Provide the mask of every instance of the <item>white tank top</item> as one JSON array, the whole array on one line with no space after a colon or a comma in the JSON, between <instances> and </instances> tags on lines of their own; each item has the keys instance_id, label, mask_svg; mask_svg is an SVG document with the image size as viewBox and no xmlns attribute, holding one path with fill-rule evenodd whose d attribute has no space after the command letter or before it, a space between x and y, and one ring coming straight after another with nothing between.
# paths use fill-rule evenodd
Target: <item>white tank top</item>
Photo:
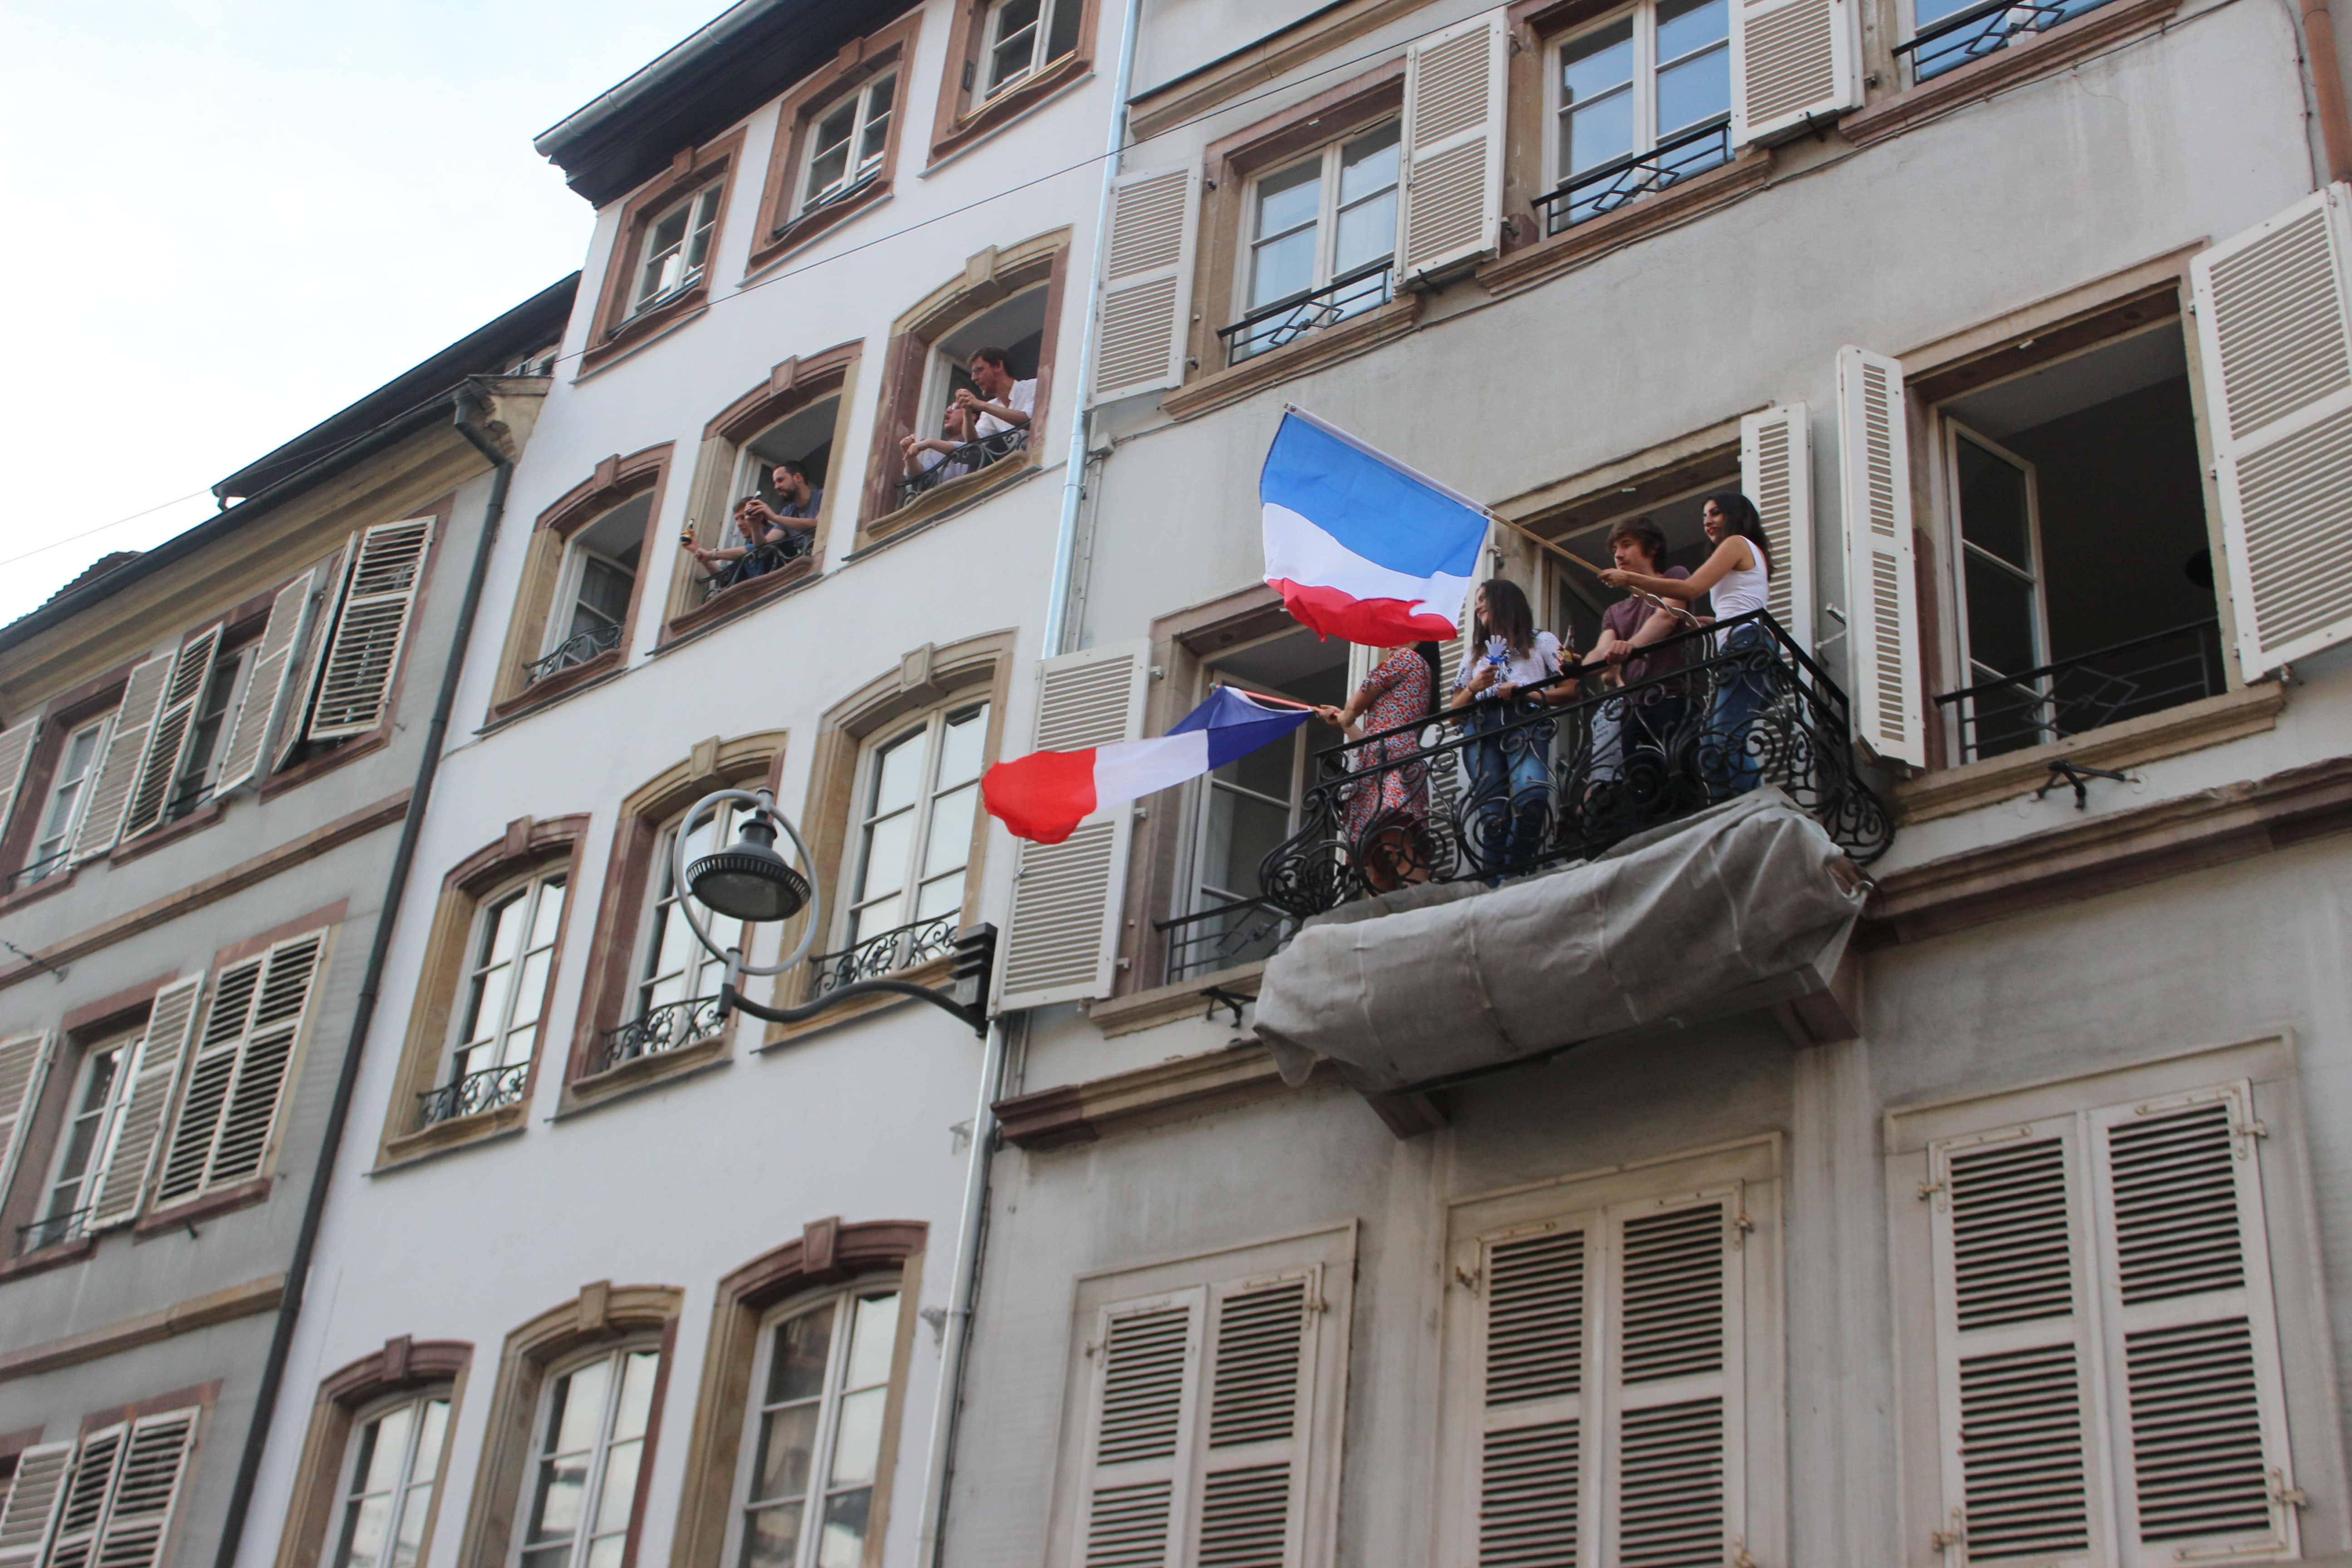
<instances>
[{"instance_id":1,"label":"white tank top","mask_svg":"<svg viewBox=\"0 0 2352 1568\"><path fill-rule=\"evenodd\" d=\"M1769 590L1769 573L1762 552L1752 540L1742 539L1754 564L1745 569L1735 568L1727 572L1712 589L1709 595L1717 619L1724 620L1766 607Z\"/></svg>"}]
</instances>

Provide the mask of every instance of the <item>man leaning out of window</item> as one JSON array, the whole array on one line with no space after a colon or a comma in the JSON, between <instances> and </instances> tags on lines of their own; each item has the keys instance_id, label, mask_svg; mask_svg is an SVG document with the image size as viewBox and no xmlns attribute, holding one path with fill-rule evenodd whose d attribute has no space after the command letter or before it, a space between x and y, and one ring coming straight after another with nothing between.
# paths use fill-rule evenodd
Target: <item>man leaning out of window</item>
<instances>
[{"instance_id":1,"label":"man leaning out of window","mask_svg":"<svg viewBox=\"0 0 2352 1568\"><path fill-rule=\"evenodd\" d=\"M1005 350L986 347L975 351L971 359L971 373L978 391L959 388L954 396L958 407L975 418L975 438L984 444L990 456L1005 454L1024 446L1036 399L1036 379L1014 380Z\"/></svg>"}]
</instances>

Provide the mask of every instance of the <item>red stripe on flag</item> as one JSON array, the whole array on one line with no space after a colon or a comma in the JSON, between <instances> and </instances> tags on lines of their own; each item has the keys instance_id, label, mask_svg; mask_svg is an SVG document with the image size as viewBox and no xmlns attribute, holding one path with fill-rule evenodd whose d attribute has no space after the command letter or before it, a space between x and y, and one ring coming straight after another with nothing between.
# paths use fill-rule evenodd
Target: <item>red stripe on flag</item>
<instances>
[{"instance_id":1,"label":"red stripe on flag","mask_svg":"<svg viewBox=\"0 0 2352 1568\"><path fill-rule=\"evenodd\" d=\"M1391 599L1360 600L1336 588L1300 584L1286 579L1271 579L1293 618L1323 637L1339 637L1352 643L1373 647L1391 647L1427 640L1444 641L1454 637L1458 629L1446 616L1433 612L1414 613L1423 601Z\"/></svg>"},{"instance_id":2,"label":"red stripe on flag","mask_svg":"<svg viewBox=\"0 0 2352 1568\"><path fill-rule=\"evenodd\" d=\"M1066 839L1078 823L1097 808L1094 749L1071 752L1039 752L992 765L984 774L981 784L986 811L1000 819L1015 837L1044 844L1057 844Z\"/></svg>"}]
</instances>

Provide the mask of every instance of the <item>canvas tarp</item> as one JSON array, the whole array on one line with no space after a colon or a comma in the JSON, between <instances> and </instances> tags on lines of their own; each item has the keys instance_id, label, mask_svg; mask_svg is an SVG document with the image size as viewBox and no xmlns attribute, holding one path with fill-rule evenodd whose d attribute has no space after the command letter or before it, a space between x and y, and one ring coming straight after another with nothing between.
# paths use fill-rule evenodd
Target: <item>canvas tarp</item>
<instances>
[{"instance_id":1,"label":"canvas tarp","mask_svg":"<svg viewBox=\"0 0 2352 1568\"><path fill-rule=\"evenodd\" d=\"M1820 826L1770 785L1624 842L1601 858L1491 889L1475 882L1422 886L1349 904L1311 920L1265 969L1255 1009L1256 1030L1289 1082L1302 1082L1318 1058L1331 1058L1343 1079L1368 1092L1395 1091L1643 1028L1666 1028L1795 998L1826 987L1864 902L1862 879Z\"/></svg>"}]
</instances>

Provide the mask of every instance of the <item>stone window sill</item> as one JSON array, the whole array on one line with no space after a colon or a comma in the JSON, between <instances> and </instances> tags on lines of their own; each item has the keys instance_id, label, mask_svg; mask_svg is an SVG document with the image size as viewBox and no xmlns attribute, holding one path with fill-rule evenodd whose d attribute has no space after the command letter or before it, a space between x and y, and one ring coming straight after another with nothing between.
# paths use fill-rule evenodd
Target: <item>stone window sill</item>
<instances>
[{"instance_id":1,"label":"stone window sill","mask_svg":"<svg viewBox=\"0 0 2352 1568\"><path fill-rule=\"evenodd\" d=\"M933 141L926 174L1021 118L1065 88L1091 74L1091 61L1082 50L1051 64L1028 81L971 110L944 134Z\"/></svg>"},{"instance_id":2,"label":"stone window sill","mask_svg":"<svg viewBox=\"0 0 2352 1568\"><path fill-rule=\"evenodd\" d=\"M728 1065L730 1031L723 1027L719 1033L667 1050L640 1057L609 1068L572 1079L566 1087L555 1118L560 1121L706 1068Z\"/></svg>"},{"instance_id":3,"label":"stone window sill","mask_svg":"<svg viewBox=\"0 0 2352 1568\"><path fill-rule=\"evenodd\" d=\"M660 645L665 647L740 616L793 588L814 580L821 570L821 557L814 554L796 559L750 581L734 584L674 618L665 629Z\"/></svg>"},{"instance_id":4,"label":"stone window sill","mask_svg":"<svg viewBox=\"0 0 2352 1568\"><path fill-rule=\"evenodd\" d=\"M209 1220L266 1201L274 1185L274 1177L261 1176L195 1196L143 1215L132 1226L134 1237L142 1240L159 1235L176 1232L201 1220Z\"/></svg>"},{"instance_id":5,"label":"stone window sill","mask_svg":"<svg viewBox=\"0 0 2352 1568\"><path fill-rule=\"evenodd\" d=\"M529 1089L517 1102L450 1119L388 1140L372 1173L378 1174L414 1163L451 1150L480 1142L522 1128L529 1111Z\"/></svg>"},{"instance_id":6,"label":"stone window sill","mask_svg":"<svg viewBox=\"0 0 2352 1568\"><path fill-rule=\"evenodd\" d=\"M1270 1053L1253 1040L1222 1049L1177 1058L1076 1084L1065 1085L998 1101L994 1107L1006 1140L1024 1149L1047 1150L1095 1142L1108 1134L1201 1115L1294 1092L1282 1081Z\"/></svg>"},{"instance_id":7,"label":"stone window sill","mask_svg":"<svg viewBox=\"0 0 2352 1568\"><path fill-rule=\"evenodd\" d=\"M1223 369L1201 374L1162 396L1161 410L1172 418L1182 420L1229 405L1265 390L1378 348L1416 329L1425 296L1409 291L1384 304L1334 326L1317 330L1286 345L1256 354Z\"/></svg>"},{"instance_id":8,"label":"stone window sill","mask_svg":"<svg viewBox=\"0 0 2352 1568\"><path fill-rule=\"evenodd\" d=\"M499 725L562 699L572 692L619 672L625 661L625 649L616 647L604 651L584 661L549 675L492 706L485 728Z\"/></svg>"},{"instance_id":9,"label":"stone window sill","mask_svg":"<svg viewBox=\"0 0 2352 1568\"><path fill-rule=\"evenodd\" d=\"M1773 171L1773 153L1769 149L1750 149L1718 167L1629 202L1612 213L1580 223L1558 235L1527 243L1481 268L1475 276L1496 296L1507 295L1570 271L1623 246L1633 244L1698 215L1732 203L1764 186Z\"/></svg>"},{"instance_id":10,"label":"stone window sill","mask_svg":"<svg viewBox=\"0 0 2352 1568\"><path fill-rule=\"evenodd\" d=\"M86 1236L76 1240L56 1244L16 1258L0 1266L0 1285L17 1279L84 1261L93 1256L97 1247L98 1237Z\"/></svg>"},{"instance_id":11,"label":"stone window sill","mask_svg":"<svg viewBox=\"0 0 2352 1568\"><path fill-rule=\"evenodd\" d=\"M576 376L584 376L701 313L709 301L710 290L707 277L668 301L625 319L607 331L601 342L581 354Z\"/></svg>"},{"instance_id":12,"label":"stone window sill","mask_svg":"<svg viewBox=\"0 0 2352 1568\"><path fill-rule=\"evenodd\" d=\"M853 218L888 199L892 189L889 178L877 179L855 195L797 216L752 249L744 271L747 279Z\"/></svg>"},{"instance_id":13,"label":"stone window sill","mask_svg":"<svg viewBox=\"0 0 2352 1568\"><path fill-rule=\"evenodd\" d=\"M1258 960L1108 1000L1088 1004L1087 1016L1105 1037L1117 1037L1181 1018L1197 1017L1214 1005L1204 994L1212 988L1246 998L1256 996L1265 964Z\"/></svg>"},{"instance_id":14,"label":"stone window sill","mask_svg":"<svg viewBox=\"0 0 2352 1568\"><path fill-rule=\"evenodd\" d=\"M970 503L1038 468L1036 443L1033 441L1018 452L973 473L956 477L869 522L860 532L857 543L858 553Z\"/></svg>"},{"instance_id":15,"label":"stone window sill","mask_svg":"<svg viewBox=\"0 0 2352 1568\"><path fill-rule=\"evenodd\" d=\"M2009 45L1991 55L1950 70L1843 118L1840 130L1854 145L1867 146L1933 119L2075 62L2130 34L2159 27L2177 12L2181 0L2110 0L2108 4L2047 31Z\"/></svg>"}]
</instances>

